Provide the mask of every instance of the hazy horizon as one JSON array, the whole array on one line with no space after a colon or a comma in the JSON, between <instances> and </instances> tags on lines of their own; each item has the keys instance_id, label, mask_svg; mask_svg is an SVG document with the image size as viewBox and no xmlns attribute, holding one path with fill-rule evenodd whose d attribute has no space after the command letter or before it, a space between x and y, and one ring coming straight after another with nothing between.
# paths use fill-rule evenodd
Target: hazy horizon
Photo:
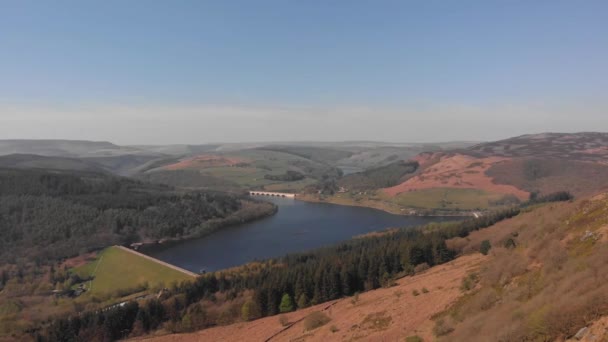
<instances>
[{"instance_id":1,"label":"hazy horizon","mask_svg":"<svg viewBox=\"0 0 608 342\"><path fill-rule=\"evenodd\" d=\"M0 139L74 139L111 141L120 145L143 144L197 144L214 142L371 140L396 142L487 141L540 132L608 131L608 95L608 27L603 14L608 11L608 3L601 1L502 2L468 1L453 3L388 1L296 2L275 1L245 2L186 2L110 1L98 2L60 1L54 2L6 1L0 14L0 75Z\"/></svg>"}]
</instances>

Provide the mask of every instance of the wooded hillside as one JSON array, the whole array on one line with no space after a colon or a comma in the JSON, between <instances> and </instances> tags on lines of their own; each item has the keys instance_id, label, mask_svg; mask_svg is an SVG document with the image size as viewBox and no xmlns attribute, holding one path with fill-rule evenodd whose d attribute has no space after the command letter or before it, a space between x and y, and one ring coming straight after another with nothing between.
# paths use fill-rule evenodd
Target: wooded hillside
<instances>
[{"instance_id":1,"label":"wooded hillside","mask_svg":"<svg viewBox=\"0 0 608 342\"><path fill-rule=\"evenodd\" d=\"M275 209L268 203L248 202L247 210L243 210L243 197L214 192L178 192L169 187L96 173L2 169L0 173L0 261L13 263L15 258L26 257L40 261L59 259L114 244L122 244L149 239L188 237L204 235L223 225L270 213Z\"/></svg>"}]
</instances>

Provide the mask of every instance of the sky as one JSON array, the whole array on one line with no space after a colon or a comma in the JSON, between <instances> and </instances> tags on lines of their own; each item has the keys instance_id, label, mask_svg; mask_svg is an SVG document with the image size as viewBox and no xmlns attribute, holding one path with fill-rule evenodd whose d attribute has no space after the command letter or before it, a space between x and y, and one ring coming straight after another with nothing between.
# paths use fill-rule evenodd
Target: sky
<instances>
[{"instance_id":1,"label":"sky","mask_svg":"<svg viewBox=\"0 0 608 342\"><path fill-rule=\"evenodd\" d=\"M111 141L120 144L191 144L215 142L302 140L312 141L368 140L406 142L494 140L522 134L544 132L608 131L608 1L515 1L435 1L277 0L157 1L153 0L55 1L0 0L0 139L78 139Z\"/></svg>"}]
</instances>

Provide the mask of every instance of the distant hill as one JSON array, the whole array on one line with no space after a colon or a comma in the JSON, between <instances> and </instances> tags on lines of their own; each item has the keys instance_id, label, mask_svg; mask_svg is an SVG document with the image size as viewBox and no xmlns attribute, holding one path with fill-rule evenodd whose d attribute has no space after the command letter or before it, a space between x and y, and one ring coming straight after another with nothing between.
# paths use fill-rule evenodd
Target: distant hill
<instances>
[{"instance_id":1,"label":"distant hill","mask_svg":"<svg viewBox=\"0 0 608 342\"><path fill-rule=\"evenodd\" d=\"M479 144L469 148L447 152L421 154L415 158L421 165L421 169L417 174L400 184L382 191L392 196L412 196L411 192L426 192L430 189L444 188L459 191L466 189L475 189L504 196L514 196L522 200L532 193L549 193L557 191L569 191L576 195L590 195L608 188L608 133L577 133L573 134L545 133L543 134L527 135L494 142Z\"/></svg>"},{"instance_id":2,"label":"distant hill","mask_svg":"<svg viewBox=\"0 0 608 342\"><path fill-rule=\"evenodd\" d=\"M135 152L134 149L120 147L109 142L82 141L80 140L0 140L0 155L17 154L33 154L45 156L77 157L125 154L129 152Z\"/></svg>"},{"instance_id":3,"label":"distant hill","mask_svg":"<svg viewBox=\"0 0 608 342\"><path fill-rule=\"evenodd\" d=\"M337 186L332 189L341 193L327 193L327 185L317 200L346 204L370 206L394 212L415 212L420 214L459 213L463 211L481 211L523 201L532 196L566 190L576 196L586 196L608 190L608 133L583 132L579 133L547 133L521 136L494 142L481 143L465 148L460 147L449 150L428 150L410 158L420 165L416 172L403 174L399 182L388 186L362 187L363 184L371 184L361 174L349 175L337 181ZM374 157L372 150L361 152L367 154L366 164ZM403 160L403 154L396 154L392 162Z\"/></svg>"},{"instance_id":4,"label":"distant hill","mask_svg":"<svg viewBox=\"0 0 608 342\"><path fill-rule=\"evenodd\" d=\"M479 144L464 150L462 152L478 157L498 156L511 158L532 157L537 158L548 157L571 160L598 162L608 163L608 133L588 132L581 133L546 133L520 136L498 141Z\"/></svg>"},{"instance_id":5,"label":"distant hill","mask_svg":"<svg viewBox=\"0 0 608 342\"><path fill-rule=\"evenodd\" d=\"M59 157L52 157L28 154L10 154L12 155L0 156L0 168L34 169L65 170L83 171L106 172L101 166L95 163L75 158Z\"/></svg>"}]
</instances>

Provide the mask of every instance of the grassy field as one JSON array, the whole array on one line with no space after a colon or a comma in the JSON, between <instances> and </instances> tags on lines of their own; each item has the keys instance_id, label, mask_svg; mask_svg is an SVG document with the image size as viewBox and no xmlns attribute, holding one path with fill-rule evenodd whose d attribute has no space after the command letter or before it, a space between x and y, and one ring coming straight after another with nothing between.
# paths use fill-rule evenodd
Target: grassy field
<instances>
[{"instance_id":1,"label":"grassy field","mask_svg":"<svg viewBox=\"0 0 608 342\"><path fill-rule=\"evenodd\" d=\"M432 188L434 189L428 189L402 193L394 197L385 199L401 206L428 209L436 208L469 210L482 209L486 209L490 207L490 201L495 201L501 198L502 194L495 194L477 189Z\"/></svg>"},{"instance_id":2,"label":"grassy field","mask_svg":"<svg viewBox=\"0 0 608 342\"><path fill-rule=\"evenodd\" d=\"M483 210L492 208L491 202L496 201L502 198L503 194L490 193L482 190L474 189L434 188L432 189L420 190L400 194L396 196L390 196L379 191L373 191L342 193L324 197L322 201L336 204L369 207L378 209L397 214L403 214L409 212L409 209L455 211ZM300 195L299 199L311 201L320 201L316 195Z\"/></svg>"},{"instance_id":3,"label":"grassy field","mask_svg":"<svg viewBox=\"0 0 608 342\"><path fill-rule=\"evenodd\" d=\"M210 167L200 169L201 174L225 180L247 189L265 187L266 190L273 191L297 191L308 185L315 183L315 180L310 177L312 170L322 170L324 166L314 161L298 156L282 152L252 149L235 152L231 156L251 161L250 166L240 167ZM309 176L304 180L293 182L283 182L265 179L264 175L280 175L289 170L293 170Z\"/></svg>"},{"instance_id":4,"label":"grassy field","mask_svg":"<svg viewBox=\"0 0 608 342\"><path fill-rule=\"evenodd\" d=\"M72 271L82 277L94 276L94 280L90 283L89 294L111 293L118 290L134 288L147 282L150 287L158 286L162 284L167 285L175 281L193 280L191 276L137 255L121 249L117 247L109 247L100 252L95 260L85 265L73 269Z\"/></svg>"}]
</instances>

